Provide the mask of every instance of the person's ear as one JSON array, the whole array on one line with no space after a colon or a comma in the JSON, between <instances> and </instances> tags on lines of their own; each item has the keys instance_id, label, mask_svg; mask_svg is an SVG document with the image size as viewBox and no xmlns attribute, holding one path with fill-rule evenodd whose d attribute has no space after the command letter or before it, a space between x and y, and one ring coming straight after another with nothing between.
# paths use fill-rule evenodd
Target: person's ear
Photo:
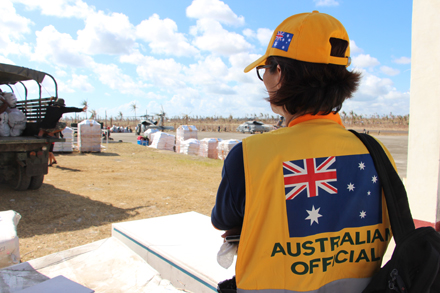
<instances>
[{"instance_id":1,"label":"person's ear","mask_svg":"<svg viewBox=\"0 0 440 293\"><path fill-rule=\"evenodd\" d=\"M276 72L277 76L276 78L277 80L277 90L280 89L281 85L281 76L282 74L280 65L278 63Z\"/></svg>"}]
</instances>

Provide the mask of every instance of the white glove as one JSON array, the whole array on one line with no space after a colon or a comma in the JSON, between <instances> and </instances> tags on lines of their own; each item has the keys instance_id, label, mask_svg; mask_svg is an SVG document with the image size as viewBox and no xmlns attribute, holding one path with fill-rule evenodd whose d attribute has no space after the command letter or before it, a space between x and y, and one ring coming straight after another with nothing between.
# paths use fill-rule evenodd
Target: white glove
<instances>
[{"instance_id":1,"label":"white glove","mask_svg":"<svg viewBox=\"0 0 440 293\"><path fill-rule=\"evenodd\" d=\"M217 255L217 260L220 265L225 269L229 268L232 264L238 248L238 242L233 243L229 242L224 242L226 243L223 243Z\"/></svg>"}]
</instances>

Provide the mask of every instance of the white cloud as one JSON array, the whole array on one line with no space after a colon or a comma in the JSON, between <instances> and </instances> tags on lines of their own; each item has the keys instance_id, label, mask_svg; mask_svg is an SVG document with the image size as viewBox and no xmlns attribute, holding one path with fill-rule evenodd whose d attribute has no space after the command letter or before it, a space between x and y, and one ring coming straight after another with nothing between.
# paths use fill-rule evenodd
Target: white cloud
<instances>
[{"instance_id":1,"label":"white cloud","mask_svg":"<svg viewBox=\"0 0 440 293\"><path fill-rule=\"evenodd\" d=\"M245 21L243 16L238 16L232 11L228 5L221 1L217 0L194 0L190 6L186 10L186 15L191 18L201 19L204 18L215 20L224 24L239 25L243 25Z\"/></svg>"},{"instance_id":2,"label":"white cloud","mask_svg":"<svg viewBox=\"0 0 440 293\"><path fill-rule=\"evenodd\" d=\"M104 84L108 86L112 89L117 90L124 94L137 95L141 95L145 94L141 89L147 86L140 82L136 82L128 75L123 73L117 65L113 64L99 64L95 63L93 67L93 71L97 74L100 81Z\"/></svg>"},{"instance_id":3,"label":"white cloud","mask_svg":"<svg viewBox=\"0 0 440 293\"><path fill-rule=\"evenodd\" d=\"M80 0L23 0L11 0L12 2L24 4L27 8L31 10L40 9L42 14L45 15L60 17L65 17L86 18L89 14L93 12L94 8L87 5L88 4Z\"/></svg>"},{"instance_id":4,"label":"white cloud","mask_svg":"<svg viewBox=\"0 0 440 293\"><path fill-rule=\"evenodd\" d=\"M229 55L248 51L252 49L252 45L247 42L246 41L243 36L236 33L225 30L218 21L207 19L202 19L197 21L197 26L191 28L191 30L195 37L193 44L200 49L218 54L229 56Z\"/></svg>"},{"instance_id":5,"label":"white cloud","mask_svg":"<svg viewBox=\"0 0 440 293\"><path fill-rule=\"evenodd\" d=\"M86 75L82 75L72 74L72 78L69 82L72 88L81 90L82 91L87 92L91 92L95 89L94 88L89 82L90 78Z\"/></svg>"},{"instance_id":6,"label":"white cloud","mask_svg":"<svg viewBox=\"0 0 440 293\"><path fill-rule=\"evenodd\" d=\"M85 28L78 31L78 42L81 50L90 54L126 54L131 51L135 44L135 30L133 26L126 15L119 13L113 13L109 15L105 15L101 10L97 13L90 14L85 21Z\"/></svg>"},{"instance_id":7,"label":"white cloud","mask_svg":"<svg viewBox=\"0 0 440 293\"><path fill-rule=\"evenodd\" d=\"M11 60L5 57L0 55L0 63L7 64L15 65L15 63Z\"/></svg>"},{"instance_id":8,"label":"white cloud","mask_svg":"<svg viewBox=\"0 0 440 293\"><path fill-rule=\"evenodd\" d=\"M256 38L256 33L251 29L247 28L243 30L243 35L244 35L249 38Z\"/></svg>"},{"instance_id":9,"label":"white cloud","mask_svg":"<svg viewBox=\"0 0 440 293\"><path fill-rule=\"evenodd\" d=\"M234 54L229 57L229 61L231 65L227 79L231 81L235 81L238 83L249 84L247 83L254 84L263 84L257 77L255 70L244 74L244 68L262 56L259 55L246 53L240 53L238 54Z\"/></svg>"},{"instance_id":10,"label":"white cloud","mask_svg":"<svg viewBox=\"0 0 440 293\"><path fill-rule=\"evenodd\" d=\"M257 38L262 46L267 46L272 36L273 32L274 31L266 28L259 28L257 31Z\"/></svg>"},{"instance_id":11,"label":"white cloud","mask_svg":"<svg viewBox=\"0 0 440 293\"><path fill-rule=\"evenodd\" d=\"M385 73L386 75L393 76L397 75L401 72L397 69L396 69L386 66L381 66L380 68L381 72Z\"/></svg>"},{"instance_id":12,"label":"white cloud","mask_svg":"<svg viewBox=\"0 0 440 293\"><path fill-rule=\"evenodd\" d=\"M44 27L41 31L36 31L37 40L34 54L32 56L32 60L43 62L50 62L60 66L89 67L93 62L92 58L81 53L77 42L68 34L58 32L52 25Z\"/></svg>"},{"instance_id":13,"label":"white cloud","mask_svg":"<svg viewBox=\"0 0 440 293\"><path fill-rule=\"evenodd\" d=\"M372 57L368 54L360 54L360 55L353 57L352 58L352 66L362 68L373 67L379 65L380 63L376 58Z\"/></svg>"},{"instance_id":14,"label":"white cloud","mask_svg":"<svg viewBox=\"0 0 440 293\"><path fill-rule=\"evenodd\" d=\"M26 34L29 34L31 31L30 27L34 24L31 20L17 14L15 9L10 1L6 0L2 0L0 3L0 11L2 12L0 18L0 54L4 54L6 56L10 54L23 55L29 56L30 52L30 46L26 43L20 44L19 42L23 40Z\"/></svg>"},{"instance_id":15,"label":"white cloud","mask_svg":"<svg viewBox=\"0 0 440 293\"><path fill-rule=\"evenodd\" d=\"M368 100L376 97L385 95L391 91L395 90L392 80L388 78L380 78L363 70L362 74L362 78L358 90L355 95L358 100Z\"/></svg>"},{"instance_id":16,"label":"white cloud","mask_svg":"<svg viewBox=\"0 0 440 293\"><path fill-rule=\"evenodd\" d=\"M410 64L411 62L411 58L405 57L402 57L395 59L392 61L398 64Z\"/></svg>"},{"instance_id":17,"label":"white cloud","mask_svg":"<svg viewBox=\"0 0 440 293\"><path fill-rule=\"evenodd\" d=\"M387 78L381 78L369 73L365 70L360 70L362 74L362 77L358 91L354 93L353 98L345 101L342 110L346 112L353 110L355 113L360 114L372 115L376 113L382 114L392 112L399 115L405 115L409 113L409 103L410 97L409 92L401 92L397 91L391 79Z\"/></svg>"},{"instance_id":18,"label":"white cloud","mask_svg":"<svg viewBox=\"0 0 440 293\"><path fill-rule=\"evenodd\" d=\"M179 63L178 63L173 59L156 59L152 57L145 57L142 63L139 64L136 70L140 78L157 86L163 90L169 91L173 91L179 88L185 88L186 86L184 81L185 77L182 73L183 66Z\"/></svg>"},{"instance_id":19,"label":"white cloud","mask_svg":"<svg viewBox=\"0 0 440 293\"><path fill-rule=\"evenodd\" d=\"M314 0L314 1L316 4L316 6L338 6L339 4L339 2L335 0Z\"/></svg>"},{"instance_id":20,"label":"white cloud","mask_svg":"<svg viewBox=\"0 0 440 293\"><path fill-rule=\"evenodd\" d=\"M356 44L354 40L350 40L350 52L351 56L354 54L358 54L363 52L363 49L359 48Z\"/></svg>"},{"instance_id":21,"label":"white cloud","mask_svg":"<svg viewBox=\"0 0 440 293\"><path fill-rule=\"evenodd\" d=\"M172 19L165 19L161 20L157 14L153 14L148 20L143 20L136 28L136 35L141 39L149 43L149 45L153 53L162 54L162 53L170 55L181 56L190 56L199 53L196 48L189 44L185 36L181 33L177 33L177 25Z\"/></svg>"},{"instance_id":22,"label":"white cloud","mask_svg":"<svg viewBox=\"0 0 440 293\"><path fill-rule=\"evenodd\" d=\"M251 29L247 29L243 30L243 35L244 35L249 38L253 39L257 39L261 45L266 46L269 42L272 36L273 32L274 31L266 28L259 28L256 33L252 30Z\"/></svg>"},{"instance_id":23,"label":"white cloud","mask_svg":"<svg viewBox=\"0 0 440 293\"><path fill-rule=\"evenodd\" d=\"M224 81L228 73L228 68L221 58L210 55L205 59L200 61L196 64L190 65L188 69L185 70L186 75L191 76L190 82L196 86L199 85L211 85L216 84Z\"/></svg>"}]
</instances>

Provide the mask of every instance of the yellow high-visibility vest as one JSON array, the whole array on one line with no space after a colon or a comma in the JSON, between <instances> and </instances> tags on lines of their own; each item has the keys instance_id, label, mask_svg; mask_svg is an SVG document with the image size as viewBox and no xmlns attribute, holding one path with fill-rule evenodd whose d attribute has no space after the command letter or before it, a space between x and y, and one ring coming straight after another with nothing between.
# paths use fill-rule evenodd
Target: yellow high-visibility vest
<instances>
[{"instance_id":1,"label":"yellow high-visibility vest","mask_svg":"<svg viewBox=\"0 0 440 293\"><path fill-rule=\"evenodd\" d=\"M371 157L362 142L338 123L339 115L325 116L303 116L299 121L294 121L288 127L264 134L254 135L243 140L243 150L246 186L246 199L243 228L237 255L236 276L238 292L316 292L320 289L326 292L361 292L381 265L381 261L391 237L390 225L385 200L379 184L376 200L378 205L366 211L356 210L357 198L371 205L370 196L359 189L361 183L347 183L345 189L344 180L352 177L366 186L371 182L373 186L377 178L363 178L364 175L352 175L372 167ZM342 209L338 215L328 216L328 205L319 206L320 200L334 199L338 204L331 209ZM316 173L313 181L302 182L295 177L312 171ZM351 172L345 160L355 160L359 158L359 162ZM349 219L349 212L355 212L359 214L347 223L337 219ZM324 169L327 177L320 178ZM313 200L314 206L308 206L308 202ZM314 229L321 229L319 233L313 233ZM375 220L370 216L376 212ZM343 196L348 196L348 200L343 200ZM333 170L338 162L337 170ZM354 206L345 207L349 203ZM337 189L335 184L341 184Z\"/></svg>"}]
</instances>

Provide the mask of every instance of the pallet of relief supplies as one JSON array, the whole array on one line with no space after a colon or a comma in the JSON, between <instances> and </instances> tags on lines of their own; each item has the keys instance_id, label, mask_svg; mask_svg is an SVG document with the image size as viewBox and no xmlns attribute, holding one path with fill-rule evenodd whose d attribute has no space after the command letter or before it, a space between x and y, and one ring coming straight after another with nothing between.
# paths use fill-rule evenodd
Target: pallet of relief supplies
<instances>
[{"instance_id":1,"label":"pallet of relief supplies","mask_svg":"<svg viewBox=\"0 0 440 293\"><path fill-rule=\"evenodd\" d=\"M193 125L182 125L177 128L176 133L176 151L177 153L181 153L181 152L180 146L183 141L193 138L198 140L197 128Z\"/></svg>"},{"instance_id":2,"label":"pallet of relief supplies","mask_svg":"<svg viewBox=\"0 0 440 293\"><path fill-rule=\"evenodd\" d=\"M180 153L190 155L198 155L199 151L200 141L194 138L192 138L190 139L184 140L180 145Z\"/></svg>"},{"instance_id":3,"label":"pallet of relief supplies","mask_svg":"<svg viewBox=\"0 0 440 293\"><path fill-rule=\"evenodd\" d=\"M237 143L241 142L240 140L232 139L228 140L224 140L218 143L218 158L224 160L226 160L225 159L229 152Z\"/></svg>"},{"instance_id":4,"label":"pallet of relief supplies","mask_svg":"<svg viewBox=\"0 0 440 293\"><path fill-rule=\"evenodd\" d=\"M200 139L200 144L198 156L206 157L214 159L218 159L218 145L222 140L218 138L205 138L201 140Z\"/></svg>"},{"instance_id":5,"label":"pallet of relief supplies","mask_svg":"<svg viewBox=\"0 0 440 293\"><path fill-rule=\"evenodd\" d=\"M162 150L165 150L174 151L175 140L175 136L173 135L158 131L160 132L156 132L151 135L152 139L152 141L150 147Z\"/></svg>"}]
</instances>

